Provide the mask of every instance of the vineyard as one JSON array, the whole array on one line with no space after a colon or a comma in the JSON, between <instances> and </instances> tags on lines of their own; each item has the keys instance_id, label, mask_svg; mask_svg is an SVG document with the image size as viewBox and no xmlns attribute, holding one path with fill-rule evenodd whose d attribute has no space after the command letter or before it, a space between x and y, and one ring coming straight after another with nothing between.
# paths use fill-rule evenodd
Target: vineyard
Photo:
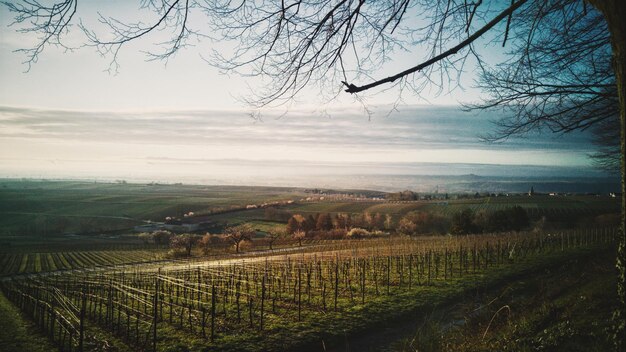
<instances>
[{"instance_id":1,"label":"vineyard","mask_svg":"<svg viewBox=\"0 0 626 352\"><path fill-rule=\"evenodd\" d=\"M294 349L315 334L331 334L350 318L366 312L373 320L382 305L399 297L417 297L426 292L443 292L448 288L479 280L503 268L557 253L564 253L582 248L607 247L614 239L617 229L606 228L563 232L552 234L507 234L479 236L375 239L358 241L332 241L315 251L286 255L159 266L155 264L136 267L132 270L112 270L89 273L42 275L3 280L2 287L5 296L30 317L43 332L63 351L83 351L90 342L87 331L94 326L116 337L135 350L156 351L178 341L191 341L197 346L211 346L226 350L264 349L260 344L251 349L245 342L255 341L265 343L279 339L283 349Z\"/></svg>"},{"instance_id":2,"label":"vineyard","mask_svg":"<svg viewBox=\"0 0 626 352\"><path fill-rule=\"evenodd\" d=\"M111 250L109 251L74 251L43 253L0 253L0 276L19 274L35 273L52 271L104 266L121 264L140 263L162 259L163 253L155 250Z\"/></svg>"}]
</instances>

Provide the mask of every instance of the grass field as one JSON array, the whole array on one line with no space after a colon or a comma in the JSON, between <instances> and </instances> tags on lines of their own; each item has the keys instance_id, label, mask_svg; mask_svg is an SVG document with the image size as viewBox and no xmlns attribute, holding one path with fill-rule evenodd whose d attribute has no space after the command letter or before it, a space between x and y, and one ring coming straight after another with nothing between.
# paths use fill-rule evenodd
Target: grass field
<instances>
[{"instance_id":1,"label":"grass field","mask_svg":"<svg viewBox=\"0 0 626 352\"><path fill-rule=\"evenodd\" d=\"M300 199L304 193L293 189L281 188L219 186L124 184L120 183L94 183L61 181L1 180L0 185L0 243L13 245L58 242L72 243L74 239L63 237L64 234L81 234L98 235L103 232L128 230L147 221L163 221L167 216L180 217L191 211L200 214L226 210L236 207L244 207L248 204L258 204L266 202Z\"/></svg>"}]
</instances>

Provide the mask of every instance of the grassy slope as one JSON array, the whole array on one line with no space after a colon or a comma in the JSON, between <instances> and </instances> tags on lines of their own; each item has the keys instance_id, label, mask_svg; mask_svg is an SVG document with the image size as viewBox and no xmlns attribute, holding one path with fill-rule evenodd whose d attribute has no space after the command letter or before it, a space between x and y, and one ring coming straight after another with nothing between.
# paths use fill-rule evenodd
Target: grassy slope
<instances>
[{"instance_id":1,"label":"grassy slope","mask_svg":"<svg viewBox=\"0 0 626 352\"><path fill-rule=\"evenodd\" d=\"M24 351L35 352L54 351L56 348L49 342L47 338L40 334L29 321L24 318L16 307L0 292L0 351L7 352L20 352Z\"/></svg>"},{"instance_id":2,"label":"grassy slope","mask_svg":"<svg viewBox=\"0 0 626 352\"><path fill-rule=\"evenodd\" d=\"M611 315L617 302L613 252L601 252L596 255L576 256L558 265L539 268L504 284L482 292L477 296L465 300L453 314L438 315L429 321L422 322L412 336L396 342L390 350L401 351L607 351L614 349L611 340Z\"/></svg>"}]
</instances>

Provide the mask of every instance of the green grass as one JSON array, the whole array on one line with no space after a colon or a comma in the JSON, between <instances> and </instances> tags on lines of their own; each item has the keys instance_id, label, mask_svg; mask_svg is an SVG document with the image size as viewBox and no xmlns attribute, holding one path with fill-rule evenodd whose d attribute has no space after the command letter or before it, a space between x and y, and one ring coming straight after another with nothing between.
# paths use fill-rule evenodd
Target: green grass
<instances>
[{"instance_id":1,"label":"green grass","mask_svg":"<svg viewBox=\"0 0 626 352\"><path fill-rule=\"evenodd\" d=\"M33 325L26 319L22 315L17 308L8 301L4 295L0 292L0 351L7 352L21 352L25 351L34 352L47 352L56 350L55 346L50 343L47 338L41 335Z\"/></svg>"},{"instance_id":2,"label":"green grass","mask_svg":"<svg viewBox=\"0 0 626 352\"><path fill-rule=\"evenodd\" d=\"M434 351L608 351L613 349L611 338L612 313L617 305L616 278L614 271L614 251L601 251L581 254L541 266L491 288L485 289L478 295L465 299L460 308L448 315L440 314L421 324L414 335L395 342L392 350L403 351L427 350ZM450 320L463 319L463 324L450 329Z\"/></svg>"},{"instance_id":3,"label":"green grass","mask_svg":"<svg viewBox=\"0 0 626 352\"><path fill-rule=\"evenodd\" d=\"M93 233L125 229L129 229L145 220L163 221L166 216L182 217L186 213L192 211L199 214L217 210L281 200L300 199L304 192L286 188L217 186L181 185L165 185L94 183L71 181L35 181L1 180L0 185L0 241L14 245L24 241L38 243L54 240L51 235L67 233Z\"/></svg>"}]
</instances>

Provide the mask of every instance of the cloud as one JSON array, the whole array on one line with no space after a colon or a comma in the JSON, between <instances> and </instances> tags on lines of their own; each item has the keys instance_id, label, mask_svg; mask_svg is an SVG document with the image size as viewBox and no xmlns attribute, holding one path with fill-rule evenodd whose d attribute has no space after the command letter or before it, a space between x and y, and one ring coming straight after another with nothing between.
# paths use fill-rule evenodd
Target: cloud
<instances>
[{"instance_id":1,"label":"cloud","mask_svg":"<svg viewBox=\"0 0 626 352\"><path fill-rule=\"evenodd\" d=\"M229 110L175 110L114 112L102 111L51 110L0 106L0 138L44 138L70 141L102 141L126 143L130 145L144 143L216 146L234 146L267 145L345 148L427 150L440 149L519 150L551 150L587 152L591 147L587 136L579 133L562 136L535 134L523 139L512 139L503 144L491 145L481 142L479 136L490 129L489 117L478 117L467 114L454 107L407 107L389 116L377 113L369 119L357 111L339 109L335 111L293 110L286 113L274 112L265 113L260 120L252 119L245 111Z\"/></svg>"},{"instance_id":2,"label":"cloud","mask_svg":"<svg viewBox=\"0 0 626 352\"><path fill-rule=\"evenodd\" d=\"M452 107L407 107L389 116L383 107L368 118L357 110L344 108L325 111L301 108L284 112L274 111L264 112L260 119L252 119L245 111L235 110L80 111L0 106L0 176L19 177L94 177L203 182L253 182L255 177L265 179L300 177L315 179L327 175L398 175L496 173L528 173L528 165L566 175L591 170L587 156L590 146L584 135L573 135L558 139L553 136L539 134L500 145L489 145L480 142L478 136L490 127L488 119L469 116Z\"/></svg>"}]
</instances>

